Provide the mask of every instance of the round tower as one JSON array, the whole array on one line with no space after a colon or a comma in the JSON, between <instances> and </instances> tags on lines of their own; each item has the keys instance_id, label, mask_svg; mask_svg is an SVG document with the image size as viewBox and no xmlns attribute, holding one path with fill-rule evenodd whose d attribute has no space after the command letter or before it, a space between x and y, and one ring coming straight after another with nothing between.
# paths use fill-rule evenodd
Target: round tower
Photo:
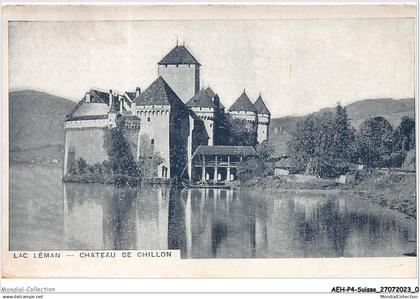
<instances>
[{"instance_id":1,"label":"round tower","mask_svg":"<svg viewBox=\"0 0 420 299\"><path fill-rule=\"evenodd\" d=\"M257 138L259 143L261 143L264 141L269 139L269 129L271 114L267 107L266 106L260 94L258 98L254 104L255 109L256 107L258 118L258 125L257 132L258 136Z\"/></svg>"}]
</instances>

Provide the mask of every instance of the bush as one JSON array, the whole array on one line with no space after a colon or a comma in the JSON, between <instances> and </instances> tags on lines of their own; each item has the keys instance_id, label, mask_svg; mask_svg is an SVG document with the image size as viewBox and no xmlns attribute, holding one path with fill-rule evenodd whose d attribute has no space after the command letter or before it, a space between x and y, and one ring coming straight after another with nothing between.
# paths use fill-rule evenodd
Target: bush
<instances>
[{"instance_id":1,"label":"bush","mask_svg":"<svg viewBox=\"0 0 420 299\"><path fill-rule=\"evenodd\" d=\"M252 179L260 177L264 177L268 175L269 173L269 169L268 165L259 159L251 159L246 161L245 161L238 164L237 173L239 179L241 183L246 182Z\"/></svg>"}]
</instances>

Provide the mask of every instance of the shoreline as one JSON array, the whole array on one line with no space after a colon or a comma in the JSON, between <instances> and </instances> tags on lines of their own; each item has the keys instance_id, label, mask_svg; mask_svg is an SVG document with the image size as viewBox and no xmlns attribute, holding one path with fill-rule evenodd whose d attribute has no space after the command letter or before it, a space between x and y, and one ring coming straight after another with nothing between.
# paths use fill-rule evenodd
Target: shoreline
<instances>
[{"instance_id":1,"label":"shoreline","mask_svg":"<svg viewBox=\"0 0 420 299\"><path fill-rule=\"evenodd\" d=\"M166 185L168 186L177 185L175 179L165 178L141 177L134 177L118 175L110 175L99 177L91 176L87 175L87 176L76 177L64 176L62 178L62 183L71 183L94 184L99 184L114 185L122 187L127 186L136 187L140 187L145 184L150 185Z\"/></svg>"},{"instance_id":2,"label":"shoreline","mask_svg":"<svg viewBox=\"0 0 420 299\"><path fill-rule=\"evenodd\" d=\"M315 181L301 182L292 181L287 178L277 178L271 177L257 178L241 186L242 188L255 190L272 193L286 192L341 195L351 199L369 200L369 201L399 212L416 219L417 215L416 186L416 175L412 173L396 173L391 171L385 172L382 170L374 170L370 172L363 172L358 175L356 180L353 176L346 184L337 183L333 180L321 179Z\"/></svg>"},{"instance_id":3,"label":"shoreline","mask_svg":"<svg viewBox=\"0 0 420 299\"><path fill-rule=\"evenodd\" d=\"M416 184L416 174L414 173L387 171L383 169L372 170L360 172L356 179L349 177L349 181L345 184L340 184L330 179L320 179L313 181L299 182L284 178L275 178L271 176L255 178L241 184L239 188L243 190L247 190L269 192L274 194L286 192L291 193L321 194L330 195L345 196L350 199L369 200L369 201L391 209L396 210L408 216L417 218ZM174 179L148 178L137 178L120 176L122 182L118 183L113 176L94 177L93 175L88 175L76 178L67 176L60 179L62 182L71 183L87 183L85 184L97 183L110 185L138 187L145 185L180 186ZM55 169L59 171L60 167L31 166L34 167L40 167L46 169ZM28 165L19 164L14 167L27 167Z\"/></svg>"}]
</instances>

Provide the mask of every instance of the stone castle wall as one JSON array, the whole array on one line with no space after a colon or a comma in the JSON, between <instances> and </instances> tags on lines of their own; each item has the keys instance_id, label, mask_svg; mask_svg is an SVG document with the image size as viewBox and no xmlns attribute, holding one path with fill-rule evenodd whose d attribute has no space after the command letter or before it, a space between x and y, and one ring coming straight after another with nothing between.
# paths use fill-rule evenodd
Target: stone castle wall
<instances>
[{"instance_id":1,"label":"stone castle wall","mask_svg":"<svg viewBox=\"0 0 420 299\"><path fill-rule=\"evenodd\" d=\"M67 129L65 132L65 148L64 171L64 175L66 175L68 170L69 158L76 161L82 157L89 165L93 165L97 163L101 163L106 160L108 160L108 156L103 146L104 142L104 128L86 128L84 129Z\"/></svg>"},{"instance_id":2,"label":"stone castle wall","mask_svg":"<svg viewBox=\"0 0 420 299\"><path fill-rule=\"evenodd\" d=\"M88 120L66 121L65 124L65 148L64 169L64 173L66 176L68 169L70 159L76 161L82 157L89 165L93 165L97 163L101 163L108 159L108 155L105 149L104 150L105 129L111 127L108 117L103 119ZM129 125L124 131L124 135L129 143L133 158L136 158L139 126Z\"/></svg>"}]
</instances>

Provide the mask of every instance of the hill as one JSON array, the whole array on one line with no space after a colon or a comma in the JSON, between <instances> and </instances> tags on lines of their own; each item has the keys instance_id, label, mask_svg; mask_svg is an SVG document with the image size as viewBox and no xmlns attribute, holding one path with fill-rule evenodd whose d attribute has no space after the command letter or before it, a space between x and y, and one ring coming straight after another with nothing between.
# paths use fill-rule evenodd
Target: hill
<instances>
[{"instance_id":1,"label":"hill","mask_svg":"<svg viewBox=\"0 0 420 299\"><path fill-rule=\"evenodd\" d=\"M361 123L370 117L379 116L385 117L391 124L394 128L398 126L403 116L407 116L414 117L415 107L415 102L413 98L396 100L387 98L385 99L368 99L355 102L346 106L347 110L352 126L357 129L359 128ZM270 130L270 140L276 145L276 154L279 155L287 153L287 142L291 139L291 134L295 129L298 122L304 120L308 115L302 116L289 116L271 119ZM330 111L333 112L335 108L325 108L315 113L321 113Z\"/></svg>"},{"instance_id":2,"label":"hill","mask_svg":"<svg viewBox=\"0 0 420 299\"><path fill-rule=\"evenodd\" d=\"M66 115L75 104L73 101L41 92L30 90L23 90L9 93L9 150L11 162L24 162L34 160L42 161L55 159L61 161L63 156L64 140L64 120Z\"/></svg>"}]
</instances>

